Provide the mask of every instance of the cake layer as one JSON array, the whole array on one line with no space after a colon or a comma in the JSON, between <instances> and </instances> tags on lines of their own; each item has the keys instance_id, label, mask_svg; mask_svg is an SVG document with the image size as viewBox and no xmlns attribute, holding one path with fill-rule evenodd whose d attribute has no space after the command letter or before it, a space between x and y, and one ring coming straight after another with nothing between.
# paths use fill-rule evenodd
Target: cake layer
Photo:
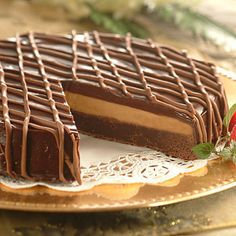
<instances>
[{"instance_id":1,"label":"cake layer","mask_svg":"<svg viewBox=\"0 0 236 236\"><path fill-rule=\"evenodd\" d=\"M165 154L184 159L189 160L197 158L192 153L191 149L196 143L193 135L188 135L171 132L149 128L137 125L125 123L112 119L90 115L78 112L72 111L75 121L79 122L79 131L86 134L91 135L98 138L102 138L128 144L135 144L133 145L148 147L153 149L157 149L164 152Z\"/></svg>"},{"instance_id":2,"label":"cake layer","mask_svg":"<svg viewBox=\"0 0 236 236\"><path fill-rule=\"evenodd\" d=\"M66 92L66 98L70 106L73 111L93 116L97 116L101 119L105 118L115 120L118 122L140 126L156 130L154 129L170 132L174 132L177 134L189 135L193 136L193 129L190 124L182 120L165 115L160 115L149 112L139 109L119 104L106 101L100 99L94 98L71 92Z\"/></svg>"}]
</instances>

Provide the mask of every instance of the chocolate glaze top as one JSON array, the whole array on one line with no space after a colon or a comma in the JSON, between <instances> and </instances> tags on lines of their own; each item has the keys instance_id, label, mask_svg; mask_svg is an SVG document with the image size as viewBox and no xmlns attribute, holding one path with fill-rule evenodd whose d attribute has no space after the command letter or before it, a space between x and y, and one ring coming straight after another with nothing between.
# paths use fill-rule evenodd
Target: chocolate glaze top
<instances>
[{"instance_id":1,"label":"chocolate glaze top","mask_svg":"<svg viewBox=\"0 0 236 236\"><path fill-rule=\"evenodd\" d=\"M59 169L60 177L63 181L63 169L64 157L63 142L64 132L71 132L75 140L78 135L62 90L62 83L65 89L73 89L75 83L79 88L78 93L86 93L96 97L102 97L107 100L111 98L115 101L124 100L128 106L140 101L146 105L142 109L153 107L154 112L158 113L164 108L182 119L190 120L196 129L197 142L215 141L222 131L222 120L228 108L224 89L217 75L213 64L193 59L184 51L178 51L169 47L161 46L149 39L145 40L134 38L129 34L123 36L112 34L94 32L77 34L74 30L70 35L60 36L41 33L32 33L26 34L0 42L0 60L2 112L2 118L6 128L7 142L5 151L8 162L8 170L11 174L9 147L11 128L13 124L23 127L22 160L22 174L26 177L25 165L26 153L25 148L27 144L27 132L29 128L43 128L53 130L57 138L60 154L60 165ZM24 106L19 106L16 97L21 96ZM74 154L78 163L78 155L76 149ZM20 75L20 84L15 82Z\"/></svg>"},{"instance_id":2,"label":"chocolate glaze top","mask_svg":"<svg viewBox=\"0 0 236 236\"><path fill-rule=\"evenodd\" d=\"M222 124L222 118L227 110L227 104L224 89L217 75L213 64L193 59L184 51L178 51L169 47L161 46L149 39L145 40L134 38L129 34L124 36L94 32L90 33L77 34L74 30L71 35L63 36L59 36L36 33L35 38L48 75L56 79L67 82L73 80L81 87L86 86L92 91L95 87L99 93L90 92L91 96L109 97L108 95L102 96L109 93L117 97L126 98L127 105L139 100L144 101L147 107L155 105L155 112L159 113L158 107L163 109L166 108L182 117L190 119L194 122L197 131L198 141L203 142L214 140L220 135ZM21 35L26 47L29 44L28 35ZM89 92L79 88L79 93L89 93ZM204 114L208 117L204 120Z\"/></svg>"}]
</instances>

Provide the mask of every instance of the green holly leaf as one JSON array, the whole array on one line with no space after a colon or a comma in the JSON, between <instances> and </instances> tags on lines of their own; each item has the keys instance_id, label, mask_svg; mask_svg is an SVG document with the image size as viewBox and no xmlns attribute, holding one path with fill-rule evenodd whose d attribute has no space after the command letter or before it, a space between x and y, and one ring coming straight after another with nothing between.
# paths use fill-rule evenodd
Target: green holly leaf
<instances>
[{"instance_id":1,"label":"green holly leaf","mask_svg":"<svg viewBox=\"0 0 236 236\"><path fill-rule=\"evenodd\" d=\"M236 104L234 104L229 110L225 117L223 121L224 126L228 129L230 122L231 119L233 115L236 111Z\"/></svg>"},{"instance_id":2,"label":"green holly leaf","mask_svg":"<svg viewBox=\"0 0 236 236\"><path fill-rule=\"evenodd\" d=\"M197 145L192 148L193 153L201 159L205 159L209 157L213 151L214 151L215 147L213 143L202 143Z\"/></svg>"}]
</instances>

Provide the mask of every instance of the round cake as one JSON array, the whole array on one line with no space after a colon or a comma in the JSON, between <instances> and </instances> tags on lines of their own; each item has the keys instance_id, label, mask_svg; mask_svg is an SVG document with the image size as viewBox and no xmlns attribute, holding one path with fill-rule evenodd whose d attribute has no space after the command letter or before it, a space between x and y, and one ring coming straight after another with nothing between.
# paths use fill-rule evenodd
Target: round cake
<instances>
[{"instance_id":1,"label":"round cake","mask_svg":"<svg viewBox=\"0 0 236 236\"><path fill-rule=\"evenodd\" d=\"M0 73L1 93L0 132L1 164L0 173L17 178L21 177L38 181L70 181L75 180L81 184L80 169L79 142L79 132L114 141L153 148L175 157L187 159L196 159L191 149L198 143L209 142L215 142L222 133L222 121L228 109L225 92L213 64L191 58L185 51L179 51L163 45L159 45L150 39L142 39L134 38L129 34L123 36L114 34L93 32L76 33L74 30L70 35L54 35L32 32L5 40L0 40Z\"/></svg>"}]
</instances>

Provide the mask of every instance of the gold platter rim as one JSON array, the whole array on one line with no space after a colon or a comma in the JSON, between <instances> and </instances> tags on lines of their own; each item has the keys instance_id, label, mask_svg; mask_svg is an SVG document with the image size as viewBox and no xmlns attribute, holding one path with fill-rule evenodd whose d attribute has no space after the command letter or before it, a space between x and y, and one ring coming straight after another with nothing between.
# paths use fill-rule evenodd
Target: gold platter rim
<instances>
[{"instance_id":1,"label":"gold platter rim","mask_svg":"<svg viewBox=\"0 0 236 236\"><path fill-rule=\"evenodd\" d=\"M51 203L47 203L37 202L38 195L36 195L34 202L27 202L27 195L21 195L17 192L22 190L16 190L16 192L19 198L25 201L13 201L1 199L1 193L0 196L0 209L13 210L35 212L91 212L101 212L116 211L148 207L155 207L167 205L180 202L187 201L206 196L226 190L236 186L236 176L234 176L220 181L215 181L213 184L207 185L198 189L197 188L188 190L190 191L177 192L172 194L168 194L163 197L158 196L150 198L141 197L137 200L132 198L125 200L114 200L111 202L109 201L101 203L95 202L91 203L81 202L80 201L69 203L61 203L62 198L65 198L65 196L60 196L58 202ZM40 187L34 187L40 195L40 193L43 188L47 192L46 187ZM206 176L200 177L189 177L194 179L195 182L197 182L199 178L207 178L208 173ZM186 181L186 175L181 180L181 184L184 185ZM163 187L168 189L171 188L176 188L178 191L178 185L174 187ZM159 186L153 186L158 192L158 188L164 188ZM105 185L114 189L113 184ZM131 184L122 184L122 186L128 186ZM46 197L53 198L54 196L47 195ZM14 194L14 190L10 190L13 191L7 194ZM141 187L151 186L147 184ZM2 191L2 186L1 184L0 191ZM58 191L55 191L54 194L58 193ZM103 188L103 185L99 186ZM26 197L26 200L23 199ZM88 192L92 190L88 190Z\"/></svg>"}]
</instances>

